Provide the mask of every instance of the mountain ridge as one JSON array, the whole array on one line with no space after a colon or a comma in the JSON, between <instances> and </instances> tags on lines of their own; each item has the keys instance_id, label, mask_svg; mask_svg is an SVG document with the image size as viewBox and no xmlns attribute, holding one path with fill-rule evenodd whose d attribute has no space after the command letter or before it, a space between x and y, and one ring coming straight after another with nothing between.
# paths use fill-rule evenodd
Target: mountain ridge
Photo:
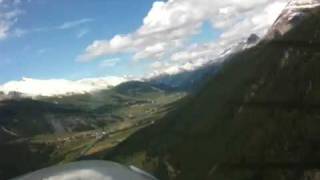
<instances>
[{"instance_id":1,"label":"mountain ridge","mask_svg":"<svg viewBox=\"0 0 320 180\"><path fill-rule=\"evenodd\" d=\"M256 46L239 53L228 60L216 76L211 79L197 94L186 99L179 109L171 113L157 123L135 134L122 143L111 152L106 152L105 159L115 160L123 163L134 164L155 174L161 179L179 180L208 179L221 179L225 180L240 179L290 179L302 180L309 179L316 180L320 161L318 139L320 137L318 116L319 92L319 56L317 43L320 39L317 33L320 26L320 8L310 8L312 12L299 23L283 35L267 41L262 41Z\"/></svg>"}]
</instances>

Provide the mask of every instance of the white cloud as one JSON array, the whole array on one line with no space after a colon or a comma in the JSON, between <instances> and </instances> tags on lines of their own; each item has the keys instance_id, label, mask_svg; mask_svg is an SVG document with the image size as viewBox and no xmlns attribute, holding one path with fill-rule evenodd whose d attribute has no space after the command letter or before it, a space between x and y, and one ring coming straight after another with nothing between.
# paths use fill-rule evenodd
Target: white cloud
<instances>
[{"instance_id":1,"label":"white cloud","mask_svg":"<svg viewBox=\"0 0 320 180\"><path fill-rule=\"evenodd\" d=\"M164 65L163 64L161 61L156 61L151 64L151 68L155 69L160 68Z\"/></svg>"},{"instance_id":2,"label":"white cloud","mask_svg":"<svg viewBox=\"0 0 320 180\"><path fill-rule=\"evenodd\" d=\"M94 78L90 78L73 81L62 79L53 79L43 80L28 78L24 78L19 81L11 81L4 84L0 86L0 91L1 91L7 94L12 91L19 92L29 96L40 96L38 95L47 96L65 95L70 94L80 94L109 88L111 86L115 86L119 84L128 80L129 79L122 77L118 77L110 76L108 77Z\"/></svg>"},{"instance_id":3,"label":"white cloud","mask_svg":"<svg viewBox=\"0 0 320 180\"><path fill-rule=\"evenodd\" d=\"M240 10L233 6L231 6L219 9L219 15L213 15L211 20L214 27L222 29L222 33L219 39L214 42L202 44L196 44L185 47L181 50L173 53L168 60L172 61L161 66L152 67L152 72L150 76L155 76L161 74L175 74L178 72L192 70L202 66L210 61L219 61L223 53L229 49L236 46L240 41L244 41L250 34L255 33L261 36L263 36L276 19L286 5L286 1L261 1L262 5L250 9ZM249 3L246 8L251 6ZM220 15L224 17L219 18ZM239 15L238 11L241 12Z\"/></svg>"},{"instance_id":4,"label":"white cloud","mask_svg":"<svg viewBox=\"0 0 320 180\"><path fill-rule=\"evenodd\" d=\"M25 13L25 11L21 10L21 4L24 3L28 3L32 0L0 0L0 40L6 39L6 38L14 36L15 37L19 37L27 33L23 30L19 28L15 28L16 25L21 15Z\"/></svg>"},{"instance_id":5,"label":"white cloud","mask_svg":"<svg viewBox=\"0 0 320 180\"><path fill-rule=\"evenodd\" d=\"M118 64L120 60L120 58L111 58L113 59L108 59L104 60L100 63L99 67L103 68L112 67Z\"/></svg>"},{"instance_id":6,"label":"white cloud","mask_svg":"<svg viewBox=\"0 0 320 180\"><path fill-rule=\"evenodd\" d=\"M2 40L6 38L11 35L13 26L15 25L18 20L18 17L24 12L19 9L18 9L14 3L16 1L11 2L2 0L1 2L0 0L0 40Z\"/></svg>"},{"instance_id":7,"label":"white cloud","mask_svg":"<svg viewBox=\"0 0 320 180\"><path fill-rule=\"evenodd\" d=\"M0 40L6 39L8 37L20 37L27 34L37 32L46 32L52 30L64 30L74 28L85 24L94 21L94 19L89 18L85 18L72 21L65 22L58 26L44 27L29 29L23 29L15 26L17 23L20 17L23 13L25 13L21 8L21 4L25 3L29 3L32 1L30 0L0 0ZM87 29L83 29L75 35L79 38L83 37L83 36L89 32Z\"/></svg>"},{"instance_id":8,"label":"white cloud","mask_svg":"<svg viewBox=\"0 0 320 180\"><path fill-rule=\"evenodd\" d=\"M87 61L92 59L92 58L104 56L102 55L107 54L114 54L119 53L122 51L128 51L130 48L132 44L132 40L131 37L127 36L115 35L117 36L113 37L110 41L103 40L99 40L95 41L89 46L88 46L86 50L88 53L81 55L78 60L81 61Z\"/></svg>"},{"instance_id":9,"label":"white cloud","mask_svg":"<svg viewBox=\"0 0 320 180\"><path fill-rule=\"evenodd\" d=\"M110 40L97 40L92 43L79 58L88 61L103 56L121 53L134 52L134 60L143 59L154 59L158 60L164 58L185 46L186 40L195 34L200 32L202 25L205 21L210 21L213 27L222 31L218 44L225 47L252 33L263 34L266 30L271 25L287 2L287 0L223 0L169 0L166 2L156 1L145 18L144 18L142 26L134 32L124 35L116 35ZM121 46L111 45L114 40L121 41Z\"/></svg>"},{"instance_id":10,"label":"white cloud","mask_svg":"<svg viewBox=\"0 0 320 180\"><path fill-rule=\"evenodd\" d=\"M59 26L58 25L57 29L61 29L61 30L73 28L79 26L93 21L93 19L89 18L85 18L81 19L72 21L65 22Z\"/></svg>"},{"instance_id":11,"label":"white cloud","mask_svg":"<svg viewBox=\"0 0 320 180\"><path fill-rule=\"evenodd\" d=\"M178 73L187 71L191 71L203 66L204 64L208 62L207 59L201 58L200 58L195 61L183 62L163 62L157 61L151 64L152 71L147 75L147 78L158 76L163 74L172 75L178 74Z\"/></svg>"},{"instance_id":12,"label":"white cloud","mask_svg":"<svg viewBox=\"0 0 320 180\"><path fill-rule=\"evenodd\" d=\"M169 44L164 42L161 42L159 43L145 47L146 48L139 52L138 52L134 55L134 59L137 60L141 59L145 59L149 57L152 57L157 59L163 56L166 49Z\"/></svg>"},{"instance_id":13,"label":"white cloud","mask_svg":"<svg viewBox=\"0 0 320 180\"><path fill-rule=\"evenodd\" d=\"M56 30L66 30L74 28L91 22L95 20L94 19L88 18L84 18L78 20L65 22L60 25L44 27L40 27L28 29L16 28L12 30L11 34L16 37L21 37L27 34L35 33L48 32ZM78 31L75 36L78 38L82 38L84 36L89 33L89 29L83 28Z\"/></svg>"},{"instance_id":14,"label":"white cloud","mask_svg":"<svg viewBox=\"0 0 320 180\"><path fill-rule=\"evenodd\" d=\"M12 25L12 23L5 21L0 21L0 40L4 39L8 36L9 30Z\"/></svg>"},{"instance_id":15,"label":"white cloud","mask_svg":"<svg viewBox=\"0 0 320 180\"><path fill-rule=\"evenodd\" d=\"M188 47L181 51L177 52L172 55L170 59L173 61L183 62L192 60L196 60L200 58L211 59L215 57L219 54L222 53L223 49L218 44L212 43L207 43L205 44L200 44L202 45L197 44L191 45L193 46Z\"/></svg>"}]
</instances>

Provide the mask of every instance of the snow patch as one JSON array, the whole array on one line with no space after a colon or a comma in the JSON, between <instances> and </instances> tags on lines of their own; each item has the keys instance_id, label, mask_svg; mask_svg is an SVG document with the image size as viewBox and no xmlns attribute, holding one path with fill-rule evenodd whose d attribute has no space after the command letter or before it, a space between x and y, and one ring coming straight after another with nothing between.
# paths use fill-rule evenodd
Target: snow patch
<instances>
[{"instance_id":1,"label":"snow patch","mask_svg":"<svg viewBox=\"0 0 320 180\"><path fill-rule=\"evenodd\" d=\"M21 81L11 81L4 84L0 86L0 91L7 95L11 92L16 92L21 93L25 95L34 97L35 96L54 96L76 94L80 94L87 93L112 87L129 80L129 78L109 76L111 77L91 78L83 79L75 81L68 80L62 79L56 79L42 80L23 77Z\"/></svg>"}]
</instances>

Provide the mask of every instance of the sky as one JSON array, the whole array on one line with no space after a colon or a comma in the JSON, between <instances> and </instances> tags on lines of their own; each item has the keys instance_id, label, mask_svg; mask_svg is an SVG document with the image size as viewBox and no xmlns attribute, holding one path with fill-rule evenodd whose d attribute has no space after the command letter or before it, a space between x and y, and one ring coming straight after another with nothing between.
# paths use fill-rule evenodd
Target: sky
<instances>
[{"instance_id":1,"label":"sky","mask_svg":"<svg viewBox=\"0 0 320 180\"><path fill-rule=\"evenodd\" d=\"M80 80L84 78L90 78L114 76L128 77L148 77L165 73L172 74L185 70L191 70L204 64L209 61L213 61L227 48L238 42L247 38L253 33L263 36L278 16L288 0L172 0L164 1L142 0L0 0L0 84L20 80L24 78L47 80L53 79Z\"/></svg>"}]
</instances>

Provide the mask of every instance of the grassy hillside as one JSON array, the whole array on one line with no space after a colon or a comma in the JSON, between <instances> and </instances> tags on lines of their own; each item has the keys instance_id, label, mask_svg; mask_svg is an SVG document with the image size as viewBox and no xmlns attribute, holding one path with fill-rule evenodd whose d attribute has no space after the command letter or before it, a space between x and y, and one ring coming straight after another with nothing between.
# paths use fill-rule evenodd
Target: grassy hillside
<instances>
[{"instance_id":1,"label":"grassy hillside","mask_svg":"<svg viewBox=\"0 0 320 180\"><path fill-rule=\"evenodd\" d=\"M270 41L266 41L244 52L235 55L224 64L220 72L196 95L181 102L181 107L169 114L159 122L135 134L122 143L111 152L106 153L105 158L136 165L153 173L161 179L188 180L203 179L236 180L245 179L316 179L320 165L320 116L319 112L320 88L320 61L319 46L320 12L316 10L300 24L284 36Z\"/></svg>"}]
</instances>

